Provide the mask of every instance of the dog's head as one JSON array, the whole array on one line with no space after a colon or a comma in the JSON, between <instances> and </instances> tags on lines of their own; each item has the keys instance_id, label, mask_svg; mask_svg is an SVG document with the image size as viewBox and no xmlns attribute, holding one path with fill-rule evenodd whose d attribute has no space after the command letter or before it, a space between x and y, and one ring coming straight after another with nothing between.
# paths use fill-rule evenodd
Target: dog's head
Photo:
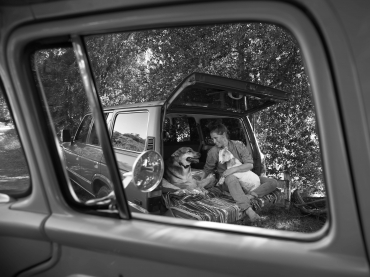
<instances>
[{"instance_id":1,"label":"dog's head","mask_svg":"<svg viewBox=\"0 0 370 277\"><path fill-rule=\"evenodd\" d=\"M187 166L191 164L192 163L198 163L200 158L201 154L193 150L192 148L188 147L181 147L172 154L171 157L180 164Z\"/></svg>"},{"instance_id":2,"label":"dog's head","mask_svg":"<svg viewBox=\"0 0 370 277\"><path fill-rule=\"evenodd\" d=\"M233 155L228 149L224 148L219 151L219 162L222 164L227 162L233 159L234 157Z\"/></svg>"}]
</instances>

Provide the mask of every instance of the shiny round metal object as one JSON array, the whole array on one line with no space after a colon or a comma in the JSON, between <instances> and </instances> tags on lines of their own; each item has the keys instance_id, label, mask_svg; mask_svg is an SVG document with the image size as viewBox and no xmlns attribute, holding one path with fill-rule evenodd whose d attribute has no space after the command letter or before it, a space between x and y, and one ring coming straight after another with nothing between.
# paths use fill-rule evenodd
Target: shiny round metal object
<instances>
[{"instance_id":1,"label":"shiny round metal object","mask_svg":"<svg viewBox=\"0 0 370 277\"><path fill-rule=\"evenodd\" d=\"M133 166L133 183L137 186L140 191L145 192L149 192L155 189L160 183L162 179L164 171L164 163L163 159L159 153L152 150L150 150L145 152L138 156Z\"/></svg>"}]
</instances>

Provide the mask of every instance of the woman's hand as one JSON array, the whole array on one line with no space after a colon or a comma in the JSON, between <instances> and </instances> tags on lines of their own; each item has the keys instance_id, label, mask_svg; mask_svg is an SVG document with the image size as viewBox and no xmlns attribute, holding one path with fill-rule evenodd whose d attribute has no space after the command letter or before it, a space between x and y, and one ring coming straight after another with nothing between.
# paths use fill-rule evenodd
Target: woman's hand
<instances>
[{"instance_id":1,"label":"woman's hand","mask_svg":"<svg viewBox=\"0 0 370 277\"><path fill-rule=\"evenodd\" d=\"M235 171L236 167L232 167L230 168L225 170L222 176L226 178L228 176L235 173L236 171L236 169Z\"/></svg>"}]
</instances>

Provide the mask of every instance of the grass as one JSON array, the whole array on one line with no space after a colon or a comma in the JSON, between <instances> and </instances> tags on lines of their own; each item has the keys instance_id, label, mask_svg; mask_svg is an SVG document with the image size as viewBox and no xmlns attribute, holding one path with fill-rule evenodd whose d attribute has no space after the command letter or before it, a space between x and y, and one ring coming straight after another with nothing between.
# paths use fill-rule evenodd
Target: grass
<instances>
[{"instance_id":1,"label":"grass","mask_svg":"<svg viewBox=\"0 0 370 277\"><path fill-rule=\"evenodd\" d=\"M326 217L321 216L307 215L302 214L300 210L292 205L288 210L282 207L271 207L262 211L258 212L261 217L261 221L257 223L251 223L247 218L245 221L238 223L241 225L254 226L266 229L285 230L304 233L310 233L318 231L322 228L326 221Z\"/></svg>"}]
</instances>

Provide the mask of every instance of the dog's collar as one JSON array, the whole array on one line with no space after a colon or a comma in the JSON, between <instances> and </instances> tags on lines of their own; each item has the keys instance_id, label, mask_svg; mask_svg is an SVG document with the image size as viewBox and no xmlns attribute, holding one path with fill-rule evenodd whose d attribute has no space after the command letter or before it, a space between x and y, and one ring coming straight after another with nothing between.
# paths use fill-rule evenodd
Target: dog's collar
<instances>
[{"instance_id":1,"label":"dog's collar","mask_svg":"<svg viewBox=\"0 0 370 277\"><path fill-rule=\"evenodd\" d=\"M189 168L190 164L186 166L180 162L179 161L179 165L185 168L185 169Z\"/></svg>"}]
</instances>

